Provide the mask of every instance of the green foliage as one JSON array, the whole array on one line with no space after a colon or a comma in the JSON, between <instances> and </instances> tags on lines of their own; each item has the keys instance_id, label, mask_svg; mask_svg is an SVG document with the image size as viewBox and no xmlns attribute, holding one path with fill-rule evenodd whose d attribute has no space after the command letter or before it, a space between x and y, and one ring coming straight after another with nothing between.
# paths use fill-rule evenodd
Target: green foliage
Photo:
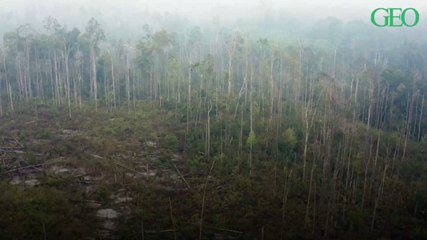
<instances>
[{"instance_id":1,"label":"green foliage","mask_svg":"<svg viewBox=\"0 0 427 240\"><path fill-rule=\"evenodd\" d=\"M226 176L233 174L234 171L236 171L235 167L236 163L236 160L231 158L227 158L225 154L219 154L213 157L216 163L216 167L215 167L218 173L218 174Z\"/></svg>"},{"instance_id":2,"label":"green foliage","mask_svg":"<svg viewBox=\"0 0 427 240\"><path fill-rule=\"evenodd\" d=\"M100 25L96 19L92 18L91 18L87 24L86 29L85 28L88 40L90 44L94 46L97 46L101 41L105 40L105 35Z\"/></svg>"},{"instance_id":3,"label":"green foliage","mask_svg":"<svg viewBox=\"0 0 427 240\"><path fill-rule=\"evenodd\" d=\"M291 128L288 128L284 133L284 140L288 147L293 150L295 147L298 141L296 135L295 131Z\"/></svg>"},{"instance_id":4,"label":"green foliage","mask_svg":"<svg viewBox=\"0 0 427 240\"><path fill-rule=\"evenodd\" d=\"M348 219L351 231L357 231L355 232L361 231L361 229L365 227L366 229L366 225L365 223L367 219L366 213L362 210L359 209L355 209L349 212L349 214Z\"/></svg>"},{"instance_id":5,"label":"green foliage","mask_svg":"<svg viewBox=\"0 0 427 240\"><path fill-rule=\"evenodd\" d=\"M236 191L241 192L249 191L250 190L252 186L252 182L251 182L250 178L243 176L238 176L235 183L236 185L235 184Z\"/></svg>"},{"instance_id":6,"label":"green foliage","mask_svg":"<svg viewBox=\"0 0 427 240\"><path fill-rule=\"evenodd\" d=\"M40 138L45 139L51 139L53 138L53 134L52 133L49 129L46 129L41 133Z\"/></svg>"},{"instance_id":7,"label":"green foliage","mask_svg":"<svg viewBox=\"0 0 427 240\"><path fill-rule=\"evenodd\" d=\"M168 147L173 150L176 150L178 146L178 141L177 137L173 134L167 134L165 137L165 141Z\"/></svg>"},{"instance_id":8,"label":"green foliage","mask_svg":"<svg viewBox=\"0 0 427 240\"><path fill-rule=\"evenodd\" d=\"M427 223L427 183L419 184L422 185L418 187L419 191L417 191L415 201L416 199L417 210L420 214L420 215Z\"/></svg>"},{"instance_id":9,"label":"green foliage","mask_svg":"<svg viewBox=\"0 0 427 240\"><path fill-rule=\"evenodd\" d=\"M44 180L44 184L45 184L50 187L59 187L63 181L63 180L51 176L47 176Z\"/></svg>"},{"instance_id":10,"label":"green foliage","mask_svg":"<svg viewBox=\"0 0 427 240\"><path fill-rule=\"evenodd\" d=\"M192 175L200 175L200 174L205 172L207 167L207 165L204 161L204 158L201 156L196 156L189 160L188 163L188 167Z\"/></svg>"},{"instance_id":11,"label":"green foliage","mask_svg":"<svg viewBox=\"0 0 427 240\"><path fill-rule=\"evenodd\" d=\"M37 163L37 161L36 157L33 152L29 151L25 153L25 158L27 162L31 165L33 165Z\"/></svg>"},{"instance_id":12,"label":"green foliage","mask_svg":"<svg viewBox=\"0 0 427 240\"><path fill-rule=\"evenodd\" d=\"M252 146L256 143L256 136L254 131L252 130L249 135L246 142L247 145Z\"/></svg>"},{"instance_id":13,"label":"green foliage","mask_svg":"<svg viewBox=\"0 0 427 240\"><path fill-rule=\"evenodd\" d=\"M199 152L203 152L205 146L204 141L200 141L200 139L203 139L203 131L200 129L198 129L191 132L187 135L186 142L188 150L189 151L194 154L198 154ZM212 151L211 151L212 153L214 152Z\"/></svg>"},{"instance_id":14,"label":"green foliage","mask_svg":"<svg viewBox=\"0 0 427 240\"><path fill-rule=\"evenodd\" d=\"M20 187L0 184L0 210L1 214L0 223L0 233L1 239L55 239L59 238L64 239L80 239L91 236L95 233L90 229L96 226L89 215L81 219L84 209L75 208L71 202L67 199L67 194L57 190L40 187L31 189Z\"/></svg>"},{"instance_id":15,"label":"green foliage","mask_svg":"<svg viewBox=\"0 0 427 240\"><path fill-rule=\"evenodd\" d=\"M111 200L110 195L111 195L111 191L106 187L100 187L96 192L97 200L103 204L104 205L108 204Z\"/></svg>"}]
</instances>

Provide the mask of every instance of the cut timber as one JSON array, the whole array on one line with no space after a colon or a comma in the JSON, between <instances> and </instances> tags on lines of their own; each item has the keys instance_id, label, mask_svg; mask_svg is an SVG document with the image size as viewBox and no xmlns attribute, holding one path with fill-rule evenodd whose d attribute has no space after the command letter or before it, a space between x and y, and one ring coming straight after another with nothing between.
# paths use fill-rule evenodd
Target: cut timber
<instances>
[{"instance_id":1,"label":"cut timber","mask_svg":"<svg viewBox=\"0 0 427 240\"><path fill-rule=\"evenodd\" d=\"M56 161L47 163L32 165L27 166L13 169L0 173L0 175L6 174L22 170L26 169L33 168L41 167L47 165L59 163L64 161L62 160L58 160L60 161Z\"/></svg>"},{"instance_id":2,"label":"cut timber","mask_svg":"<svg viewBox=\"0 0 427 240\"><path fill-rule=\"evenodd\" d=\"M118 163L115 163L116 165L121 167L132 172L145 176L147 174L140 172L139 172L131 168Z\"/></svg>"},{"instance_id":3,"label":"cut timber","mask_svg":"<svg viewBox=\"0 0 427 240\"><path fill-rule=\"evenodd\" d=\"M174 166L177 172L183 181L186 185L189 190L191 190L191 188L189 184L179 170L174 163Z\"/></svg>"}]
</instances>

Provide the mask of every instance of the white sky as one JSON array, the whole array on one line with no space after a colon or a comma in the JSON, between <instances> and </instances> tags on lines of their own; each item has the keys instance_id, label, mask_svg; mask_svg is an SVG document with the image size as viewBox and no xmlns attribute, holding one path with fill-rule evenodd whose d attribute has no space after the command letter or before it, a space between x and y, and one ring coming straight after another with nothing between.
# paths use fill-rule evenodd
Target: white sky
<instances>
[{"instance_id":1,"label":"white sky","mask_svg":"<svg viewBox=\"0 0 427 240\"><path fill-rule=\"evenodd\" d=\"M237 16L238 15L249 9L262 10L266 8L277 9L285 9L298 14L304 14L304 12L311 12L316 11L319 16L323 13L335 15L346 15L348 12L361 15L368 14L376 7L416 7L420 12L427 13L425 0L106 0L102 1L98 0L0 0L0 6L2 9L21 5L43 3L52 3L68 5L77 4L90 4L94 2L113 4L119 7L126 5L130 5L143 8L148 7L150 10L162 12L168 11L174 13L176 12L194 15L221 14L220 10L225 8L228 11L234 10Z\"/></svg>"},{"instance_id":2,"label":"white sky","mask_svg":"<svg viewBox=\"0 0 427 240\"><path fill-rule=\"evenodd\" d=\"M234 13L236 16L243 15L248 12L251 13L268 9L275 10L283 9L287 12L306 17L312 16L319 17L335 16L341 18L356 18L365 19L370 16L373 9L380 7L414 7L422 13L427 13L427 5L425 0L126 0L122 2L137 2L149 6L150 9L154 9L158 11L166 11L182 13L192 16L230 15Z\"/></svg>"},{"instance_id":3,"label":"white sky","mask_svg":"<svg viewBox=\"0 0 427 240\"><path fill-rule=\"evenodd\" d=\"M427 1L423 0L0 0L0 14L9 11L21 13L21 17L29 16L30 19L34 18L34 11L41 11L36 9L43 9L40 14L51 15L59 19L65 15L67 19L76 17L86 18L90 15L98 16L100 12L105 13L118 19L125 18L132 19L136 14L136 18L145 11L156 12L162 14L166 12L173 14L177 14L195 20L205 20L210 21L214 17L218 17L221 19L228 19L247 18L264 16L268 14L288 14L295 17L311 21L332 16L345 20L359 19L368 22L370 21L370 14L375 8L384 7L399 7L403 8L410 7L416 8L420 14L420 24L427 19L424 15L427 15ZM83 14L79 13L82 5L89 10Z\"/></svg>"}]
</instances>

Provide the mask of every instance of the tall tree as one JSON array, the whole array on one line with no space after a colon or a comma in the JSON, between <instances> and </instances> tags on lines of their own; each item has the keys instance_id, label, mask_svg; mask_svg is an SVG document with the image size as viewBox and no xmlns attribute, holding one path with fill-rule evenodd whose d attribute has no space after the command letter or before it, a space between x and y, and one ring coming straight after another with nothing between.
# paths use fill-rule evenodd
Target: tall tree
<instances>
[{"instance_id":1,"label":"tall tree","mask_svg":"<svg viewBox=\"0 0 427 240\"><path fill-rule=\"evenodd\" d=\"M91 73L90 75L91 79L92 93L95 103L95 107L97 110L98 105L98 101L97 78L97 71L96 58L97 54L96 53L100 43L104 40L105 40L105 34L97 20L93 18L91 18L87 24L85 31L89 45L90 53L89 52L90 58Z\"/></svg>"}]
</instances>

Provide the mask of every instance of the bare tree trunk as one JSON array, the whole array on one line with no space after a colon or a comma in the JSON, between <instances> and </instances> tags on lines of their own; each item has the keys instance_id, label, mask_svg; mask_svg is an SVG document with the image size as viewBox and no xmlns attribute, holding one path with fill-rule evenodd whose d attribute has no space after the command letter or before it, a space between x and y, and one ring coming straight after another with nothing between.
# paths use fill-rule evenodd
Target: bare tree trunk
<instances>
[{"instance_id":1,"label":"bare tree trunk","mask_svg":"<svg viewBox=\"0 0 427 240\"><path fill-rule=\"evenodd\" d=\"M404 145L402 157L402 161L404 161L405 160L407 147L408 140L410 133L411 123L412 123L414 99L415 97L415 93L413 93L413 94L410 98L407 113L407 120L404 129Z\"/></svg>"},{"instance_id":2,"label":"bare tree trunk","mask_svg":"<svg viewBox=\"0 0 427 240\"><path fill-rule=\"evenodd\" d=\"M0 74L0 117L3 117L3 104L1 95L3 88L3 83L2 85L3 79L1 72Z\"/></svg>"},{"instance_id":3,"label":"bare tree trunk","mask_svg":"<svg viewBox=\"0 0 427 240\"><path fill-rule=\"evenodd\" d=\"M232 85L232 50L229 50L228 57L229 55L228 68L228 84L227 91L229 96L231 95Z\"/></svg>"},{"instance_id":4,"label":"bare tree trunk","mask_svg":"<svg viewBox=\"0 0 427 240\"><path fill-rule=\"evenodd\" d=\"M370 231L372 232L374 228L375 223L376 213L380 199L381 199L384 187L385 182L386 172L388 167L387 163L384 168L382 179L382 181L379 188L377 197L375 201L373 214L372 218L371 227Z\"/></svg>"},{"instance_id":5,"label":"bare tree trunk","mask_svg":"<svg viewBox=\"0 0 427 240\"><path fill-rule=\"evenodd\" d=\"M93 96L95 103L95 110L97 111L98 106L97 97L97 79L96 60L96 55L95 46L91 45L90 48L90 52L91 70L91 84L93 92Z\"/></svg>"},{"instance_id":6,"label":"bare tree trunk","mask_svg":"<svg viewBox=\"0 0 427 240\"><path fill-rule=\"evenodd\" d=\"M206 155L208 161L210 157L210 113L212 109L212 105L209 101L209 108L207 112L207 121L206 138Z\"/></svg>"},{"instance_id":7,"label":"bare tree trunk","mask_svg":"<svg viewBox=\"0 0 427 240\"><path fill-rule=\"evenodd\" d=\"M64 43L64 58L65 62L66 80L66 94L68 103L69 117L71 117L71 103L70 88L69 71L69 56L68 49L67 51L65 40Z\"/></svg>"},{"instance_id":8,"label":"bare tree trunk","mask_svg":"<svg viewBox=\"0 0 427 240\"><path fill-rule=\"evenodd\" d=\"M5 87L6 89L9 96L9 84L8 73L6 65L6 53L3 53L3 67L4 71ZM13 101L11 101L12 99L11 98L9 99L10 109L12 113L13 106L14 105L10 103Z\"/></svg>"},{"instance_id":9,"label":"bare tree trunk","mask_svg":"<svg viewBox=\"0 0 427 240\"><path fill-rule=\"evenodd\" d=\"M307 226L309 219L309 214L310 202L312 190L313 180L313 176L315 167L315 163L314 165L313 163L310 176L309 191L308 195L306 208L305 221L305 225Z\"/></svg>"},{"instance_id":10,"label":"bare tree trunk","mask_svg":"<svg viewBox=\"0 0 427 240\"><path fill-rule=\"evenodd\" d=\"M192 64L190 60L189 64L188 77L188 86L187 109L187 114L186 131L186 135L188 135L189 131L189 125L191 110L190 111L191 105L191 98L192 80Z\"/></svg>"},{"instance_id":11,"label":"bare tree trunk","mask_svg":"<svg viewBox=\"0 0 427 240\"><path fill-rule=\"evenodd\" d=\"M418 133L417 137L418 141L421 141L421 125L423 117L424 102L425 102L424 94L422 95L421 112L419 118L418 129Z\"/></svg>"},{"instance_id":12,"label":"bare tree trunk","mask_svg":"<svg viewBox=\"0 0 427 240\"><path fill-rule=\"evenodd\" d=\"M285 222L286 206L288 198L289 188L289 183L291 179L292 175L292 171L291 169L289 173L286 177L283 190L282 203L282 214L281 235L281 240L284 238L284 232Z\"/></svg>"},{"instance_id":13,"label":"bare tree trunk","mask_svg":"<svg viewBox=\"0 0 427 240\"><path fill-rule=\"evenodd\" d=\"M9 95L10 108L12 115L14 112L14 104L12 94L12 89L10 83L8 83L8 94L9 92L8 96Z\"/></svg>"},{"instance_id":14,"label":"bare tree trunk","mask_svg":"<svg viewBox=\"0 0 427 240\"><path fill-rule=\"evenodd\" d=\"M203 239L202 238L203 228L204 212L205 206L206 192L208 184L208 181L210 177L215 164L215 159L212 163L211 167L205 181L203 194L202 203L201 214L200 223L199 236L199 240Z\"/></svg>"},{"instance_id":15,"label":"bare tree trunk","mask_svg":"<svg viewBox=\"0 0 427 240\"><path fill-rule=\"evenodd\" d=\"M176 225L175 218L173 216L172 202L170 196L169 198L169 202L170 212L170 216L174 232L174 238L175 240L177 239L176 230Z\"/></svg>"},{"instance_id":16,"label":"bare tree trunk","mask_svg":"<svg viewBox=\"0 0 427 240\"><path fill-rule=\"evenodd\" d=\"M112 55L111 58L111 71L112 83L113 99L113 106L115 110L116 108L116 83L114 67L114 59Z\"/></svg>"},{"instance_id":17,"label":"bare tree trunk","mask_svg":"<svg viewBox=\"0 0 427 240\"><path fill-rule=\"evenodd\" d=\"M253 65L251 65L250 83L251 84L250 91L250 128L250 134L253 134L253 97L253 90L252 86L253 80ZM251 175L252 171L252 140L250 143L249 166L249 175Z\"/></svg>"},{"instance_id":18,"label":"bare tree trunk","mask_svg":"<svg viewBox=\"0 0 427 240\"><path fill-rule=\"evenodd\" d=\"M59 72L58 66L58 62L57 58L56 51L54 51L54 66L55 84L55 94L57 101L58 105L62 104L61 103L60 85Z\"/></svg>"},{"instance_id":19,"label":"bare tree trunk","mask_svg":"<svg viewBox=\"0 0 427 240\"><path fill-rule=\"evenodd\" d=\"M129 113L131 108L131 104L130 87L130 73L129 62L128 55L126 55L126 87L127 99L128 107L128 111Z\"/></svg>"}]
</instances>

